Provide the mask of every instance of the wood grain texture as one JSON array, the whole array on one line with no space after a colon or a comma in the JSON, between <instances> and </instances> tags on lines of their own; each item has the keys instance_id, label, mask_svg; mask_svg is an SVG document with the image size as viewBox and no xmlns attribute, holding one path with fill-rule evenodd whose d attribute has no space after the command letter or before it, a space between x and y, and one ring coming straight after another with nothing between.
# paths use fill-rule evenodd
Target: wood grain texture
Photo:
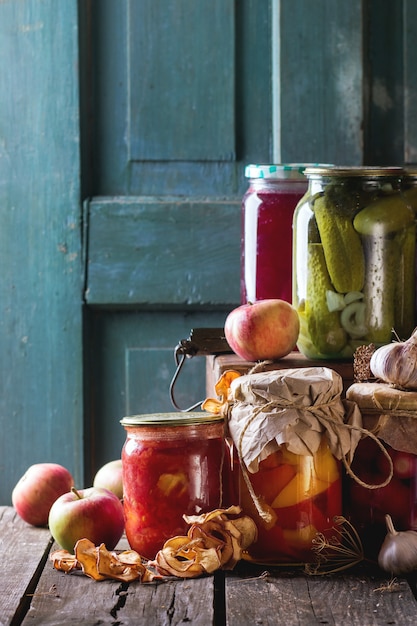
<instances>
[{"instance_id":1,"label":"wood grain texture","mask_svg":"<svg viewBox=\"0 0 417 626\"><path fill-rule=\"evenodd\" d=\"M151 3L143 2L128 2L128 18L130 26L128 70L129 92L129 157L135 161L230 161L235 159L235 106L234 81L230 78L235 75L235 25L234 4L233 0L202 0L197 4L192 0L177 0L175 4L168 5L162 0L155 0Z\"/></svg>"},{"instance_id":2,"label":"wood grain texture","mask_svg":"<svg viewBox=\"0 0 417 626\"><path fill-rule=\"evenodd\" d=\"M91 305L121 306L156 305L189 307L196 306L210 308L237 305L240 299L240 201L186 200L179 198L121 198L107 199L95 199L90 203L88 217L89 229L86 301Z\"/></svg>"},{"instance_id":3,"label":"wood grain texture","mask_svg":"<svg viewBox=\"0 0 417 626\"><path fill-rule=\"evenodd\" d=\"M88 342L86 347L92 359L87 368L90 374L89 387L91 407L86 419L87 446L89 453L86 463L86 480L90 481L101 465L113 458L119 457L127 434L118 421L125 415L176 411L170 400L169 387L176 368L174 349L180 340L188 337L192 328L223 327L225 315L222 311L203 312L151 311L111 312L95 308L91 313L91 330L87 331ZM199 356L185 361L174 389L175 400L182 409L205 399L205 358Z\"/></svg>"},{"instance_id":4,"label":"wood grain texture","mask_svg":"<svg viewBox=\"0 0 417 626\"><path fill-rule=\"evenodd\" d=\"M410 164L417 164L417 117L415 113L417 109L417 65L415 59L415 42L417 38L417 6L414 0L404 0L403 18L404 20L404 113L404 162Z\"/></svg>"},{"instance_id":5,"label":"wood grain texture","mask_svg":"<svg viewBox=\"0 0 417 626\"><path fill-rule=\"evenodd\" d=\"M49 561L45 567L23 625L60 626L75 624L82 626L95 626L99 624L124 624L132 626L167 625L177 626L188 623L198 626L208 626L214 622L214 577L186 580L167 579L144 584L137 581L130 583L122 583L112 580L97 582L82 575L75 574L67 575L54 569ZM126 549L125 545L120 543L117 549Z\"/></svg>"},{"instance_id":6,"label":"wood grain texture","mask_svg":"<svg viewBox=\"0 0 417 626\"><path fill-rule=\"evenodd\" d=\"M334 370L342 377L344 393L353 382L353 362L333 362L308 359L299 352L295 351L275 362L265 364L265 371L284 369L306 367L328 367ZM246 374L257 364L254 362L249 362L242 359L234 354L226 354L222 355L211 355L206 358L206 390L209 397L213 396L215 384L223 373L227 370L232 369L237 371L242 374Z\"/></svg>"},{"instance_id":7,"label":"wood grain texture","mask_svg":"<svg viewBox=\"0 0 417 626\"><path fill-rule=\"evenodd\" d=\"M100 0L92 2L92 52L94 81L92 126L93 172L91 195L160 195L241 196L246 188L243 168L247 162L268 162L272 158L271 67L270 3L255 0L200 2L198 8L192 0L183 0L169 9L164 2L145 1L116 3L111 0ZM146 28L149 19L155 28ZM190 136L193 123L196 132Z\"/></svg>"},{"instance_id":8,"label":"wood grain texture","mask_svg":"<svg viewBox=\"0 0 417 626\"><path fill-rule=\"evenodd\" d=\"M274 626L279 623L288 626L310 626L322 624L330 624L334 626L385 626L389 624L414 625L417 620L417 605L409 586L405 580L399 580L391 592L388 588L388 580L382 575L375 575L360 571L330 576L305 577L301 570L275 570L265 576L257 577L255 572L246 575L246 582L243 576L236 578L232 575L226 578L226 626L247 626L257 624L264 626Z\"/></svg>"},{"instance_id":9,"label":"wood grain texture","mask_svg":"<svg viewBox=\"0 0 417 626\"><path fill-rule=\"evenodd\" d=\"M330 624L334 626L361 626L414 625L417 621L417 603L411 590L415 587L415 575L410 583L400 578L391 581L379 570L364 564L338 574L319 576L306 575L302 568L271 567L240 561L233 570L195 579L180 579L168 578L150 583L122 583L112 580L97 582L79 572L68 574L55 570L49 557L50 552L58 548L57 544L52 542L48 529L28 526L19 518L11 507L0 507L0 547L2 563L0 570L0 626L18 625L63 626L70 624L89 626L108 624L175 626L187 624L198 626L274 626L279 623L288 626L311 626L315 624ZM118 544L117 550L129 549L124 535Z\"/></svg>"},{"instance_id":10,"label":"wood grain texture","mask_svg":"<svg viewBox=\"0 0 417 626\"><path fill-rule=\"evenodd\" d=\"M37 580L41 573L43 564L47 556L52 540L48 529L41 529L30 526L21 520L13 509L9 507L0 507L0 552L1 556L0 575L0 622L1 626L10 624L15 614L24 615L36 586Z\"/></svg>"},{"instance_id":11,"label":"wood grain texture","mask_svg":"<svg viewBox=\"0 0 417 626\"><path fill-rule=\"evenodd\" d=\"M280 5L279 47L280 53L280 76L279 80L281 161L286 162L294 161L358 165L362 163L364 147L364 133L365 59L366 52L363 48L363 36L367 25L364 18L361 0L353 0L348 3L336 3L327 1L311 2L304 0L284 0Z\"/></svg>"},{"instance_id":12,"label":"wood grain texture","mask_svg":"<svg viewBox=\"0 0 417 626\"><path fill-rule=\"evenodd\" d=\"M0 147L0 297L1 305L0 328L0 413L1 417L0 462L3 478L0 484L0 502L8 505L13 486L31 463L42 461L62 462L81 481L83 460L82 439L82 263L80 226L79 175L78 45L77 0L64 2L27 0L0 2L0 35L3 69L0 73L2 123Z\"/></svg>"}]
</instances>

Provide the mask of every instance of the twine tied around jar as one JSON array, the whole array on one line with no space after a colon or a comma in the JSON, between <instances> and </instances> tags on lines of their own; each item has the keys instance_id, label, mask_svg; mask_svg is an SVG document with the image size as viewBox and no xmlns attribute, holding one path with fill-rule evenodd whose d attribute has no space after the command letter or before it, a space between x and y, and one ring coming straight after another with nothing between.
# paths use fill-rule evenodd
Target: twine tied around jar
<instances>
[{"instance_id":1,"label":"twine tied around jar","mask_svg":"<svg viewBox=\"0 0 417 626\"><path fill-rule=\"evenodd\" d=\"M347 391L347 398L357 404L360 408L363 420L363 426L375 434L387 444L396 450L417 455L417 391L397 389L388 383L378 382L366 382L362 383L354 383Z\"/></svg>"},{"instance_id":2,"label":"twine tied around jar","mask_svg":"<svg viewBox=\"0 0 417 626\"><path fill-rule=\"evenodd\" d=\"M341 460L349 476L362 486L369 489L375 489L387 486L393 475L393 465L391 457L383 444L375 434L361 425L361 414L355 403L341 400L340 393L342 386L339 375L331 369L323 368L298 368L294 370L278 370L252 373L242 376L237 372L229 370L219 379L216 390L221 400L207 399L202 406L204 410L223 414L236 447L244 480L250 495L261 518L268 524L273 518L254 491L249 474L257 471L260 462L284 443L293 454L314 455L318 449L324 432L327 436L330 450L337 459ZM383 482L375 485L366 483L351 468L354 450L362 434L374 440L388 460L390 473ZM346 414L349 421L343 421Z\"/></svg>"}]
</instances>

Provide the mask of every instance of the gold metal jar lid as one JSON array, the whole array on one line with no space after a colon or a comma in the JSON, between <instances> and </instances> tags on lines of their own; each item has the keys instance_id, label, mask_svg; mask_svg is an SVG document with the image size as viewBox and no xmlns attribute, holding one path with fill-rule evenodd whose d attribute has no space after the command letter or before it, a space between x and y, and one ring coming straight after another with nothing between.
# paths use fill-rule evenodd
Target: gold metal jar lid
<instances>
[{"instance_id":1,"label":"gold metal jar lid","mask_svg":"<svg viewBox=\"0 0 417 626\"><path fill-rule=\"evenodd\" d=\"M403 177L405 172L404 168L395 166L389 167L359 166L345 166L319 167L307 167L304 172L305 176L308 178L327 176L342 178L351 177Z\"/></svg>"},{"instance_id":2,"label":"gold metal jar lid","mask_svg":"<svg viewBox=\"0 0 417 626\"><path fill-rule=\"evenodd\" d=\"M146 427L153 426L157 427L196 425L208 424L225 421L224 420L223 416L202 412L174 412L170 413L139 414L137 415L127 416L121 419L120 422L123 426L129 426L138 427L142 426Z\"/></svg>"}]
</instances>

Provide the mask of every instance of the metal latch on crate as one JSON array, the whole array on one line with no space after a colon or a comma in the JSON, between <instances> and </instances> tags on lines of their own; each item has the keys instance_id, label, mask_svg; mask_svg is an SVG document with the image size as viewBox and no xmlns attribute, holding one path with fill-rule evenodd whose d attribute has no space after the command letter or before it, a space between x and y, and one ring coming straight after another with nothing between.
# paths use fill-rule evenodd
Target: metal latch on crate
<instances>
[{"instance_id":1,"label":"metal latch on crate","mask_svg":"<svg viewBox=\"0 0 417 626\"><path fill-rule=\"evenodd\" d=\"M204 356L228 353L232 352L230 347L225 338L223 328L197 328L192 329L188 338L180 340L174 350L174 356L176 365L176 369L171 382L169 390L172 404L178 410L185 412L191 411L202 405L203 399L186 409L182 409L177 405L174 395L174 388L179 375L187 358L191 358L197 356Z\"/></svg>"}]
</instances>

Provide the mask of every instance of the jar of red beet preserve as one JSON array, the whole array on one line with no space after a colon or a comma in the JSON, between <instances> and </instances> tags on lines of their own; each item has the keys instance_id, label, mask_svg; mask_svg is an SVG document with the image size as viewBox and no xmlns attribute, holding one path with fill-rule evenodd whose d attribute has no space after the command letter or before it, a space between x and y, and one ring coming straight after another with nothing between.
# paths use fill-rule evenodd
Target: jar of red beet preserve
<instances>
[{"instance_id":1,"label":"jar of red beet preserve","mask_svg":"<svg viewBox=\"0 0 417 626\"><path fill-rule=\"evenodd\" d=\"M271 298L278 298L291 302L292 296L292 225L294 209L307 190L307 179L303 174L306 164L282 164L278 165L248 165L245 170L245 175L249 180L249 187L242 200L241 279L241 303Z\"/></svg>"},{"instance_id":2,"label":"jar of red beet preserve","mask_svg":"<svg viewBox=\"0 0 417 626\"><path fill-rule=\"evenodd\" d=\"M361 539L366 557L376 559L387 532L385 516L390 515L397 531L417 530L417 392L409 390L405 391L384 383L370 382L352 384L346 391L347 399L355 402L361 411L364 427L376 436L377 441L369 436L361 439L354 454L351 469L361 482L347 476L345 481L344 498L344 514L355 527Z\"/></svg>"},{"instance_id":3,"label":"jar of red beet preserve","mask_svg":"<svg viewBox=\"0 0 417 626\"><path fill-rule=\"evenodd\" d=\"M195 515L213 510L223 505L223 478L225 458L224 419L201 412L137 415L125 417L120 421L128 433L122 452L124 496L124 505L126 521L126 534L130 547L146 558L153 559L166 540L177 535L185 535L188 527L182 515Z\"/></svg>"}]
</instances>

